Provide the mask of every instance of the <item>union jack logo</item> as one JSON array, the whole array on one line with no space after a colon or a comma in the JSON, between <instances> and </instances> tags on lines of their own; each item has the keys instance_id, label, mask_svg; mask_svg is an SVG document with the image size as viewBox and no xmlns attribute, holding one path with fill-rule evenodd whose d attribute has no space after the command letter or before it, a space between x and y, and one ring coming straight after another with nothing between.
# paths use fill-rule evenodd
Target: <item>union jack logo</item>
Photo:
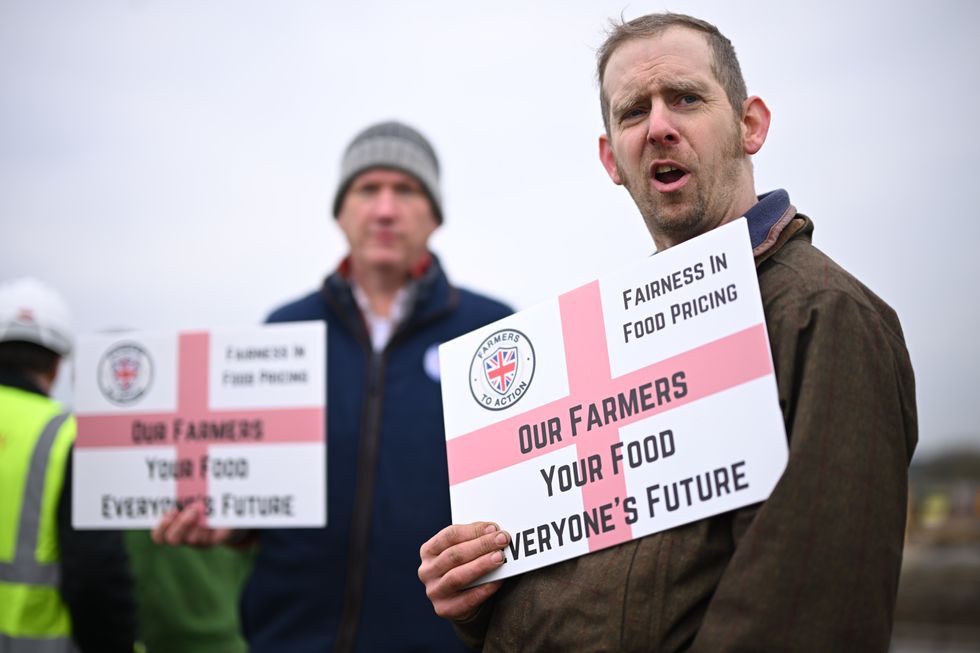
<instances>
[{"instance_id":1,"label":"union jack logo","mask_svg":"<svg viewBox=\"0 0 980 653\"><path fill-rule=\"evenodd\" d=\"M150 386L153 378L153 364L148 352L139 344L131 342L123 342L116 345L103 355L98 365L98 383L103 395L111 402L121 405L130 404L143 396Z\"/></svg>"},{"instance_id":2,"label":"union jack logo","mask_svg":"<svg viewBox=\"0 0 980 653\"><path fill-rule=\"evenodd\" d=\"M502 395L506 394L513 384L518 367L517 347L499 348L489 355L484 361L484 370L488 382L493 390Z\"/></svg>"},{"instance_id":3,"label":"union jack logo","mask_svg":"<svg viewBox=\"0 0 980 653\"><path fill-rule=\"evenodd\" d=\"M112 364L112 372L116 382L121 390L128 391L139 376L139 360L126 357L115 360Z\"/></svg>"}]
</instances>

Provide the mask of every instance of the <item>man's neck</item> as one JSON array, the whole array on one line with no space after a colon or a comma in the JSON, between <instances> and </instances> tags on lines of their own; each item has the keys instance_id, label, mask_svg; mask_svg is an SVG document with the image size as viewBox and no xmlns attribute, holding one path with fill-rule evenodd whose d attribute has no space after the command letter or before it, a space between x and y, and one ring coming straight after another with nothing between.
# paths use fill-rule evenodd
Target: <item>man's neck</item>
<instances>
[{"instance_id":1,"label":"man's neck","mask_svg":"<svg viewBox=\"0 0 980 653\"><path fill-rule=\"evenodd\" d=\"M353 266L350 270L349 279L356 302L366 325L372 346L376 353L385 349L401 322L405 319L409 304L412 300L414 282L408 274L390 275L369 274L365 275L355 274Z\"/></svg>"},{"instance_id":2,"label":"man's neck","mask_svg":"<svg viewBox=\"0 0 980 653\"><path fill-rule=\"evenodd\" d=\"M57 366L49 373L4 367L0 367L0 385L7 385L46 396L50 396L57 373Z\"/></svg>"},{"instance_id":3,"label":"man's neck","mask_svg":"<svg viewBox=\"0 0 980 653\"><path fill-rule=\"evenodd\" d=\"M56 371L47 373L35 372L28 371L26 374L30 380L36 384L43 392L46 396L50 396L54 383Z\"/></svg>"},{"instance_id":4,"label":"man's neck","mask_svg":"<svg viewBox=\"0 0 980 653\"><path fill-rule=\"evenodd\" d=\"M758 198L756 194L753 186L750 186L743 190L733 203L731 208L727 213L725 218L721 220L715 228L722 226L742 217L758 202Z\"/></svg>"},{"instance_id":5,"label":"man's neck","mask_svg":"<svg viewBox=\"0 0 980 653\"><path fill-rule=\"evenodd\" d=\"M408 283L408 277L404 271L372 268L358 269L358 265L351 265L351 279L362 290L368 301L372 313L385 319L390 316L395 299L399 292Z\"/></svg>"}]
</instances>

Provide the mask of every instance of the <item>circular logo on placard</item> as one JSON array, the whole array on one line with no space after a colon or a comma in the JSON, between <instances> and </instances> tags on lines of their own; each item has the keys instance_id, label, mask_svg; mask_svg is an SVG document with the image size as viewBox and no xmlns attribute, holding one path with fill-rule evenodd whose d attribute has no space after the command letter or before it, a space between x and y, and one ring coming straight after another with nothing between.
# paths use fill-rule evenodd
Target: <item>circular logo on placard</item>
<instances>
[{"instance_id":1,"label":"circular logo on placard","mask_svg":"<svg viewBox=\"0 0 980 653\"><path fill-rule=\"evenodd\" d=\"M535 370L535 352L530 340L522 332L512 329L502 329L485 338L477 349L471 362L469 382L472 395L479 405L488 410L501 411L511 406L522 398L530 386Z\"/></svg>"},{"instance_id":2,"label":"circular logo on placard","mask_svg":"<svg viewBox=\"0 0 980 653\"><path fill-rule=\"evenodd\" d=\"M121 405L129 404L138 400L150 387L153 376L152 360L146 350L136 343L124 343L116 346L103 355L98 366L98 385L103 395L111 402Z\"/></svg>"}]
</instances>

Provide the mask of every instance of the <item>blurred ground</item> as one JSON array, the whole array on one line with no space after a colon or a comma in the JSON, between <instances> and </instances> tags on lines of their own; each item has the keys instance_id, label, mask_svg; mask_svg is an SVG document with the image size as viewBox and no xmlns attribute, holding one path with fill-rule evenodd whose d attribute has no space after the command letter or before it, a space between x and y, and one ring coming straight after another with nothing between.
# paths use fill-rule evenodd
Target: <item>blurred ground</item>
<instances>
[{"instance_id":1,"label":"blurred ground","mask_svg":"<svg viewBox=\"0 0 980 653\"><path fill-rule=\"evenodd\" d=\"M892 653L942 652L947 653L980 652L980 547L976 544L953 546L931 546L911 544L906 546L896 614Z\"/></svg>"},{"instance_id":2,"label":"blurred ground","mask_svg":"<svg viewBox=\"0 0 980 653\"><path fill-rule=\"evenodd\" d=\"M908 529L897 603L892 653L980 653L980 454L969 451L956 451L912 466L910 470L910 492Z\"/></svg>"}]
</instances>

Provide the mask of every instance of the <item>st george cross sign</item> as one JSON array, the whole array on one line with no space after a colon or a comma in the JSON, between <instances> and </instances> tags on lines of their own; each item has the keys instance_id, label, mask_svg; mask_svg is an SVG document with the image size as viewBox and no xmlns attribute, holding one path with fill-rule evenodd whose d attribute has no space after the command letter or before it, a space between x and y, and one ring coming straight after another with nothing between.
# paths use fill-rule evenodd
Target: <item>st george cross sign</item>
<instances>
[{"instance_id":1,"label":"st george cross sign","mask_svg":"<svg viewBox=\"0 0 980 653\"><path fill-rule=\"evenodd\" d=\"M80 339L75 365L77 433L73 474L73 524L78 528L152 528L165 512L194 500L203 501L209 526L282 527L321 526L326 523L325 377L326 335L322 321L194 332L136 332L92 335Z\"/></svg>"},{"instance_id":2,"label":"st george cross sign","mask_svg":"<svg viewBox=\"0 0 980 653\"><path fill-rule=\"evenodd\" d=\"M763 311L746 222L743 218L551 300L447 343L440 350L453 522L495 521L512 535L503 566L482 581L504 578L767 499L786 466L787 446ZM479 367L514 375L505 389L473 373Z\"/></svg>"}]
</instances>

